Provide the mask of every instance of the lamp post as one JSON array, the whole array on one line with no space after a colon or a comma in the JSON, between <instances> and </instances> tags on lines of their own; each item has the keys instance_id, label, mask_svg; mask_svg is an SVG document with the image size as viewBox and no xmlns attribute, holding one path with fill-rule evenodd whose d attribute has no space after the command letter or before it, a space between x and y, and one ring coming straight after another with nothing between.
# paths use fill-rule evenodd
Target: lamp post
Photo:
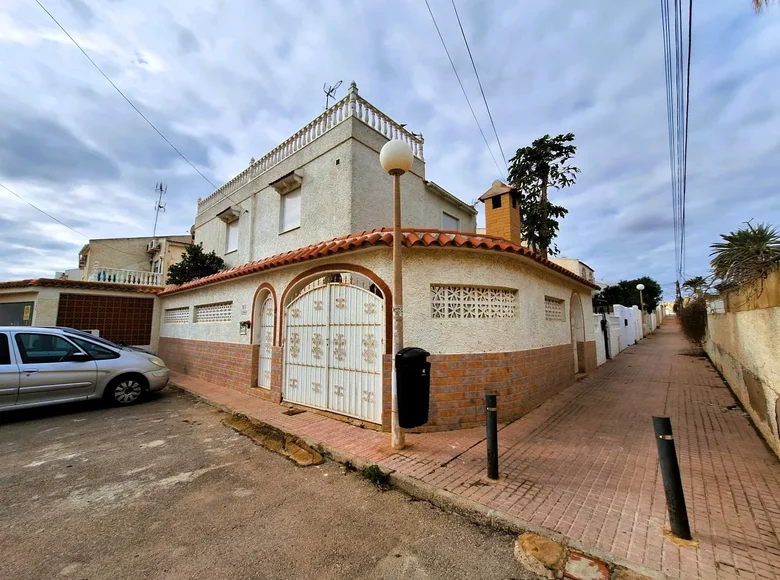
<instances>
[{"instance_id":1,"label":"lamp post","mask_svg":"<svg viewBox=\"0 0 780 580\"><path fill-rule=\"evenodd\" d=\"M644 312L643 291L646 287L641 283L636 286L636 287L640 294L640 306L642 310L642 312Z\"/></svg>"},{"instance_id":2,"label":"lamp post","mask_svg":"<svg viewBox=\"0 0 780 580\"><path fill-rule=\"evenodd\" d=\"M402 140L394 139L384 145L380 152L380 163L385 171L393 177L394 216L393 223L393 357L403 348L403 295L401 254L402 248L400 176L412 168L414 157L410 146ZM392 370L392 397L391 426L392 448L399 449L405 447L404 434L399 424L397 397L397 374L394 359Z\"/></svg>"}]
</instances>

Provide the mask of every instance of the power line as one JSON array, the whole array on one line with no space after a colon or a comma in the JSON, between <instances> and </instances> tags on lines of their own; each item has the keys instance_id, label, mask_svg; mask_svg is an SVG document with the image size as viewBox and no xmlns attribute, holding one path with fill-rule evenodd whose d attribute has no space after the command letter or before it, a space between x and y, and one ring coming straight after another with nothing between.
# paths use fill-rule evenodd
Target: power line
<instances>
[{"instance_id":1,"label":"power line","mask_svg":"<svg viewBox=\"0 0 780 580\"><path fill-rule=\"evenodd\" d=\"M687 180L688 137L689 121L690 85L691 62L692 46L692 22L693 0L689 0L688 27L688 44L687 61L685 115L684 140L683 167L683 192L682 215L683 232L682 269L685 270L685 230L686 208Z\"/></svg>"},{"instance_id":2,"label":"power line","mask_svg":"<svg viewBox=\"0 0 780 580\"><path fill-rule=\"evenodd\" d=\"M508 171L509 168L506 157L495 126L490 108L488 104L484 90L469 46L454 0L451 0L452 4L460 30L475 74L486 109L503 159Z\"/></svg>"},{"instance_id":3,"label":"power line","mask_svg":"<svg viewBox=\"0 0 780 580\"><path fill-rule=\"evenodd\" d=\"M690 90L690 77L692 42L692 0L689 0L688 13L688 25L687 68L685 63L684 0L674 0L673 6L669 0L661 0L661 4L667 107L668 138L670 162L675 249L675 266L678 280L685 277L685 259L687 176L687 166Z\"/></svg>"},{"instance_id":4,"label":"power line","mask_svg":"<svg viewBox=\"0 0 780 580\"><path fill-rule=\"evenodd\" d=\"M473 117L482 137L498 171L499 175L503 177L503 173L498 164L486 137L483 131L475 113L460 77L455 66L452 58L444 40L441 32L432 11L428 0L425 0L426 5L441 42L443 46L461 89L463 93Z\"/></svg>"},{"instance_id":5,"label":"power line","mask_svg":"<svg viewBox=\"0 0 780 580\"><path fill-rule=\"evenodd\" d=\"M16 197L36 210L64 227L85 238L89 241L93 241L98 244L103 245L115 251L136 257L138 254L127 252L109 245L95 240L90 240L89 236L78 230L68 225L59 219L37 206L12 190L2 183L0 183L0 187L1 187Z\"/></svg>"},{"instance_id":6,"label":"power line","mask_svg":"<svg viewBox=\"0 0 780 580\"><path fill-rule=\"evenodd\" d=\"M144 114L118 87L103 71L71 35L47 9L39 0L35 0L38 5L65 34L80 51L89 61L93 66L111 85L123 98L144 120L173 150L204 179L215 190L219 188L212 182L164 135ZM229 195L227 197L234 201Z\"/></svg>"}]
</instances>

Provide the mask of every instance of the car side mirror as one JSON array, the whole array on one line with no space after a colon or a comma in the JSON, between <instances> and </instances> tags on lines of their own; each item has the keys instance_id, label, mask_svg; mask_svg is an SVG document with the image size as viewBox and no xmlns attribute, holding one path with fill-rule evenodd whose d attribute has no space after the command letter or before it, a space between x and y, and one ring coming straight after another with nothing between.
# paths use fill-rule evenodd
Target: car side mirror
<instances>
[{"instance_id":1,"label":"car side mirror","mask_svg":"<svg viewBox=\"0 0 780 580\"><path fill-rule=\"evenodd\" d=\"M89 354L77 352L70 355L67 360L69 362L87 362L92 360L92 358Z\"/></svg>"}]
</instances>

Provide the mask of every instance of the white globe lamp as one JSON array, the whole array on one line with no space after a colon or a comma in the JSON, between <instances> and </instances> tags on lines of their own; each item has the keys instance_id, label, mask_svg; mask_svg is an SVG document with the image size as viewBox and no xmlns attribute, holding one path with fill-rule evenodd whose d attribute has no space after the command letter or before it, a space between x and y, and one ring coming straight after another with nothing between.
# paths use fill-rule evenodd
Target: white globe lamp
<instances>
[{"instance_id":1,"label":"white globe lamp","mask_svg":"<svg viewBox=\"0 0 780 580\"><path fill-rule=\"evenodd\" d=\"M414 156L411 147L404 141L398 139L394 139L387 142L382 148L380 152L380 163L385 171L392 175L400 175L410 170L413 164Z\"/></svg>"}]
</instances>

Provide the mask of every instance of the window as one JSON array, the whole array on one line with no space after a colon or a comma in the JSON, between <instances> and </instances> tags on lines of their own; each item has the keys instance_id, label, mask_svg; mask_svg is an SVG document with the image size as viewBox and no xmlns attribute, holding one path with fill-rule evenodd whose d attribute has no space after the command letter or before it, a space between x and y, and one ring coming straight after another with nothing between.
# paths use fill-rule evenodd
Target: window
<instances>
[{"instance_id":1,"label":"window","mask_svg":"<svg viewBox=\"0 0 780 580\"><path fill-rule=\"evenodd\" d=\"M281 218L280 229L281 233L300 227L301 209L301 188L300 188L281 197Z\"/></svg>"},{"instance_id":2,"label":"window","mask_svg":"<svg viewBox=\"0 0 780 580\"><path fill-rule=\"evenodd\" d=\"M59 336L46 334L16 334L16 340L23 363L27 364L61 362L67 359L69 355L79 351L75 345Z\"/></svg>"},{"instance_id":3,"label":"window","mask_svg":"<svg viewBox=\"0 0 780 580\"><path fill-rule=\"evenodd\" d=\"M466 319L511 318L516 317L517 300L516 296L517 292L513 290L484 287L456 286L443 286L431 285L432 318Z\"/></svg>"},{"instance_id":4,"label":"window","mask_svg":"<svg viewBox=\"0 0 780 580\"><path fill-rule=\"evenodd\" d=\"M11 365L10 352L8 338L7 334L0 334L0 366L5 365Z\"/></svg>"},{"instance_id":5,"label":"window","mask_svg":"<svg viewBox=\"0 0 780 580\"><path fill-rule=\"evenodd\" d=\"M180 308L165 309L164 323L184 323L189 322L189 307L178 307Z\"/></svg>"},{"instance_id":6,"label":"window","mask_svg":"<svg viewBox=\"0 0 780 580\"><path fill-rule=\"evenodd\" d=\"M119 358L119 354L113 351L86 340L80 339L74 337L73 340L76 344L96 360L105 360Z\"/></svg>"},{"instance_id":7,"label":"window","mask_svg":"<svg viewBox=\"0 0 780 580\"><path fill-rule=\"evenodd\" d=\"M239 226L239 220L234 220L226 225L226 248L225 253L229 253L238 250Z\"/></svg>"},{"instance_id":8,"label":"window","mask_svg":"<svg viewBox=\"0 0 780 580\"><path fill-rule=\"evenodd\" d=\"M195 306L194 318L194 322L198 323L211 322L228 322L232 320L232 302L226 302L222 303Z\"/></svg>"},{"instance_id":9,"label":"window","mask_svg":"<svg viewBox=\"0 0 780 580\"><path fill-rule=\"evenodd\" d=\"M500 195L495 195L495 196L491 198L492 208L495 209L501 208L502 204Z\"/></svg>"},{"instance_id":10,"label":"window","mask_svg":"<svg viewBox=\"0 0 780 580\"><path fill-rule=\"evenodd\" d=\"M565 301L563 300L547 296L546 295L544 300L545 318L546 320L555 321L565 321L564 308Z\"/></svg>"},{"instance_id":11,"label":"window","mask_svg":"<svg viewBox=\"0 0 780 580\"><path fill-rule=\"evenodd\" d=\"M443 211L442 216L442 229L452 231L459 231L459 219Z\"/></svg>"}]
</instances>

